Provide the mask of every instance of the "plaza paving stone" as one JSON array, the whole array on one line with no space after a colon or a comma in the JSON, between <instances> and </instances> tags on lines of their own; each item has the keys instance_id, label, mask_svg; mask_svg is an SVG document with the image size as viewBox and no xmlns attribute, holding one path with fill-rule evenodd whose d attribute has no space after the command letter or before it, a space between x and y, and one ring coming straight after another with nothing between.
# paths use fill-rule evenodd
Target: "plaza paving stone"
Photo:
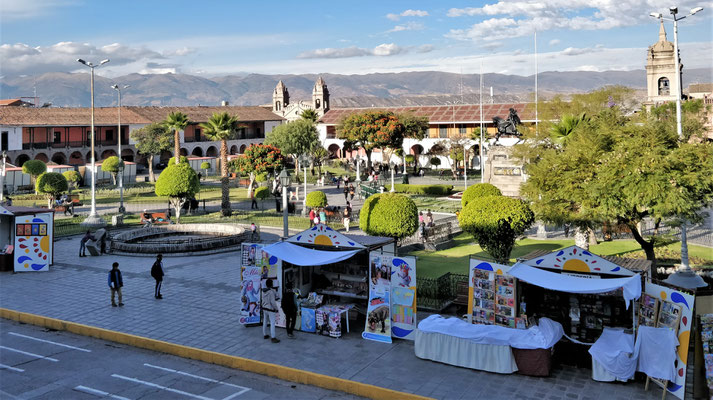
<instances>
[{"instance_id":1,"label":"plaza paving stone","mask_svg":"<svg viewBox=\"0 0 713 400\"><path fill-rule=\"evenodd\" d=\"M164 259L165 278L163 288L164 300L156 300L153 296L154 282L150 275L153 257L108 256L77 258L79 236L57 241L55 245L55 265L46 273L0 273L0 307L16 310L257 360L441 399L470 399L478 397L492 399L525 398L542 399L653 399L662 396L659 388L643 391L643 383L599 383L590 379L591 370L556 366L550 378L534 378L515 374L503 375L465 369L420 359L415 356L412 341L396 340L392 345L363 340L360 335L363 327L351 324L352 332L337 339L300 332L295 340L287 339L284 329L278 329L279 345L263 340L261 327L243 327L238 323L239 283L239 252L189 257L168 257ZM107 284L107 274L113 261L118 261L123 274L125 308L110 307L110 294Z\"/></svg>"}]
</instances>

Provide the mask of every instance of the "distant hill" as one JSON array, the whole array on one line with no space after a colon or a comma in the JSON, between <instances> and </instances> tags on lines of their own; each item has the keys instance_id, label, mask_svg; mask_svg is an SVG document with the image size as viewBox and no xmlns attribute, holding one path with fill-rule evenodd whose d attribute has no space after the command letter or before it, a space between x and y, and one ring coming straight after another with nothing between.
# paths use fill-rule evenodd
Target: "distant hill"
<instances>
[{"instance_id":1,"label":"distant hill","mask_svg":"<svg viewBox=\"0 0 713 400\"><path fill-rule=\"evenodd\" d=\"M233 105L258 105L271 103L273 91L278 81L282 80L288 88L292 101L311 99L312 88L319 75L314 74L294 75L273 75L251 74L207 78L184 74L131 74L111 79L95 75L95 103L97 107L117 105L116 92L109 87L116 82L132 87L122 92L122 103L128 105L218 105L225 99ZM477 103L480 78L477 74L459 74L440 72L403 72L355 75L322 74L332 96L332 107L443 104L447 101ZM86 73L48 73L35 77L8 77L0 79L0 98L32 97L36 91L40 104L50 102L56 107L90 106L89 77ZM645 70L597 72L573 71L540 73L538 81L539 95L544 97L559 93L564 94L587 92L607 85L623 85L640 90L645 89ZM494 87L494 102L531 100L534 92L534 76L483 74L484 102L490 102L490 87ZM684 88L693 83L705 83L713 81L713 68L687 69L684 74Z\"/></svg>"}]
</instances>

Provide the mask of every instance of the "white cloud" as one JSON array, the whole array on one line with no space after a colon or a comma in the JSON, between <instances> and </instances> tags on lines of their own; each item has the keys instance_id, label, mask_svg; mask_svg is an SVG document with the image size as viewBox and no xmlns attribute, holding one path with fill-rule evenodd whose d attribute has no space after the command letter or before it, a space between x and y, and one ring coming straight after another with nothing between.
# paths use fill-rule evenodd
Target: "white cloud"
<instances>
[{"instance_id":1,"label":"white cloud","mask_svg":"<svg viewBox=\"0 0 713 400\"><path fill-rule=\"evenodd\" d=\"M146 63L145 67L138 72L141 74L175 74L180 72L180 66L173 64L163 64L150 62Z\"/></svg>"},{"instance_id":2,"label":"white cloud","mask_svg":"<svg viewBox=\"0 0 713 400\"><path fill-rule=\"evenodd\" d=\"M419 53L426 53L430 52L434 50L434 46L430 44L426 44L419 46L416 48L416 52Z\"/></svg>"},{"instance_id":3,"label":"white cloud","mask_svg":"<svg viewBox=\"0 0 713 400\"><path fill-rule=\"evenodd\" d=\"M3 61L0 67L3 75L36 74L48 72L70 72L84 68L75 61L80 58L95 62L105 59L110 59L112 66L125 65L139 60L160 59L165 58L160 53L143 47L132 47L116 43L98 47L88 43L68 42L60 42L53 45L32 47L22 43L0 45L0 57Z\"/></svg>"},{"instance_id":4,"label":"white cloud","mask_svg":"<svg viewBox=\"0 0 713 400\"><path fill-rule=\"evenodd\" d=\"M397 21L402 17L424 17L429 15L428 11L407 9L408 10L406 10L399 14L390 13L386 15L386 19L387 18L393 21Z\"/></svg>"},{"instance_id":5,"label":"white cloud","mask_svg":"<svg viewBox=\"0 0 713 400\"><path fill-rule=\"evenodd\" d=\"M408 31L422 30L424 29L424 25L416 22L410 21L405 24L396 26L392 29L388 31L389 33L393 32Z\"/></svg>"},{"instance_id":6,"label":"white cloud","mask_svg":"<svg viewBox=\"0 0 713 400\"><path fill-rule=\"evenodd\" d=\"M62 7L72 6L78 3L76 0L34 0L30 1L24 0L2 0L0 3L0 20L5 21L28 19L37 17L49 14L52 9Z\"/></svg>"},{"instance_id":7,"label":"white cloud","mask_svg":"<svg viewBox=\"0 0 713 400\"><path fill-rule=\"evenodd\" d=\"M381 44L372 49L360 48L355 46L344 48L331 48L317 49L301 53L296 57L301 59L322 58L343 58L369 56L390 56L405 52L405 49L393 43L389 44Z\"/></svg>"},{"instance_id":8,"label":"white cloud","mask_svg":"<svg viewBox=\"0 0 713 400\"><path fill-rule=\"evenodd\" d=\"M553 46L557 45L561 43L561 40L557 39L553 39L551 40L550 40L548 44L551 46Z\"/></svg>"},{"instance_id":9,"label":"white cloud","mask_svg":"<svg viewBox=\"0 0 713 400\"><path fill-rule=\"evenodd\" d=\"M196 49L184 46L184 47L173 50L165 51L161 53L166 57L170 57L179 56L177 57L188 55L196 52Z\"/></svg>"}]
</instances>

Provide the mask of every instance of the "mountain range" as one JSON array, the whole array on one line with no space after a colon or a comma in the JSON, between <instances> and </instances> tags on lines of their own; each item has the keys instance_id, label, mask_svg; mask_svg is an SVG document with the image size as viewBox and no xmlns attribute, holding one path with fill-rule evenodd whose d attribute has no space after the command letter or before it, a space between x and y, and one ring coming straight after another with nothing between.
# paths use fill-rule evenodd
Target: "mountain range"
<instances>
[{"instance_id":1,"label":"mountain range","mask_svg":"<svg viewBox=\"0 0 713 400\"><path fill-rule=\"evenodd\" d=\"M382 73L360 75L318 74L284 75L250 74L212 77L210 78L185 74L132 74L111 78L95 75L95 103L96 107L117 106L117 94L110 86L116 83L131 86L122 92L123 105L162 106L217 105L226 100L232 105L262 105L271 103L273 91L278 81L282 80L289 90L291 101L310 100L313 86L319 76L323 77L330 91L332 107L415 105L445 104L446 102L479 103L480 75L425 71L420 72ZM50 103L56 107L90 106L89 74L85 73L62 73L56 72L36 76L0 77L0 98L24 98L39 105ZM623 85L641 91L646 89L646 75L645 70L596 72L582 71L565 71L543 72L538 75L538 95L544 98L557 94L582 93L609 85ZM534 75L524 76L489 73L483 75L484 102L499 102L532 101L535 87ZM707 83L713 81L713 68L686 69L684 73L684 90L690 83ZM489 97L493 87L493 99Z\"/></svg>"}]
</instances>

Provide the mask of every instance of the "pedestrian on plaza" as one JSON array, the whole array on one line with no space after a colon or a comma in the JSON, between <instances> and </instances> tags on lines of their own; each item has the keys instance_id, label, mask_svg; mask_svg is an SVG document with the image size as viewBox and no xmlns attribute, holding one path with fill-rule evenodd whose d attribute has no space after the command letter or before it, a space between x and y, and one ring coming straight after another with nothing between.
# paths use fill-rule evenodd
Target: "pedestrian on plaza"
<instances>
[{"instance_id":1,"label":"pedestrian on plaza","mask_svg":"<svg viewBox=\"0 0 713 400\"><path fill-rule=\"evenodd\" d=\"M350 225L351 219L351 210L348 204L344 209L343 214L343 222L346 232L349 232Z\"/></svg>"},{"instance_id":2,"label":"pedestrian on plaza","mask_svg":"<svg viewBox=\"0 0 713 400\"><path fill-rule=\"evenodd\" d=\"M161 290L162 282L164 274L162 264L162 254L158 254L154 263L151 269L151 275L155 280L155 299L162 299Z\"/></svg>"},{"instance_id":3,"label":"pedestrian on plaza","mask_svg":"<svg viewBox=\"0 0 713 400\"><path fill-rule=\"evenodd\" d=\"M344 197L346 202L348 201L349 189L346 183L345 183L343 191Z\"/></svg>"},{"instance_id":4,"label":"pedestrian on plaza","mask_svg":"<svg viewBox=\"0 0 713 400\"><path fill-rule=\"evenodd\" d=\"M263 313L263 329L264 339L271 338L272 343L279 343L279 339L275 338L275 323L277 310L278 308L276 300L276 291L273 287L273 282L271 279L267 279L266 283L266 287L262 289L262 296L261 305ZM270 323L270 336L267 332L267 324Z\"/></svg>"},{"instance_id":5,"label":"pedestrian on plaza","mask_svg":"<svg viewBox=\"0 0 713 400\"><path fill-rule=\"evenodd\" d=\"M321 223L326 224L327 220L327 218L326 213L324 208L320 208L319 213L319 218Z\"/></svg>"},{"instance_id":6,"label":"pedestrian on plaza","mask_svg":"<svg viewBox=\"0 0 713 400\"><path fill-rule=\"evenodd\" d=\"M87 230L85 234L81 239L80 242L79 257L86 257L86 245L87 241L92 240L96 240L94 236L92 235L90 230Z\"/></svg>"},{"instance_id":7,"label":"pedestrian on plaza","mask_svg":"<svg viewBox=\"0 0 713 400\"><path fill-rule=\"evenodd\" d=\"M293 338L295 337L293 333L296 321L297 312L296 299L295 301L296 294L293 289L293 282L286 282L285 289L282 298L281 307L285 315L286 328L288 337Z\"/></svg>"},{"instance_id":8,"label":"pedestrian on plaza","mask_svg":"<svg viewBox=\"0 0 713 400\"><path fill-rule=\"evenodd\" d=\"M251 203L251 210L254 209L259 209L258 205L256 201L255 195L255 191L254 189L250 191Z\"/></svg>"},{"instance_id":9,"label":"pedestrian on plaza","mask_svg":"<svg viewBox=\"0 0 713 400\"><path fill-rule=\"evenodd\" d=\"M314 220L316 215L314 209L310 209L309 213L310 227L311 228L314 224Z\"/></svg>"},{"instance_id":10,"label":"pedestrian on plaza","mask_svg":"<svg viewBox=\"0 0 713 400\"><path fill-rule=\"evenodd\" d=\"M336 177L334 177L333 180L335 181L337 189L341 188L340 187L341 179Z\"/></svg>"},{"instance_id":11,"label":"pedestrian on plaza","mask_svg":"<svg viewBox=\"0 0 713 400\"><path fill-rule=\"evenodd\" d=\"M421 222L419 225L418 232L418 236L421 241L424 242L426 241L426 230L425 223Z\"/></svg>"},{"instance_id":12,"label":"pedestrian on plaza","mask_svg":"<svg viewBox=\"0 0 713 400\"><path fill-rule=\"evenodd\" d=\"M353 201L355 193L355 189L352 183L351 185L350 183L349 188L350 200Z\"/></svg>"},{"instance_id":13,"label":"pedestrian on plaza","mask_svg":"<svg viewBox=\"0 0 713 400\"><path fill-rule=\"evenodd\" d=\"M259 238L259 234L257 231L257 227L255 223L253 222L252 222L250 227L251 233L251 240L252 242L259 241L260 237Z\"/></svg>"},{"instance_id":14,"label":"pedestrian on plaza","mask_svg":"<svg viewBox=\"0 0 713 400\"><path fill-rule=\"evenodd\" d=\"M111 291L111 303L112 307L116 307L117 305L115 301L115 295L118 294L118 302L119 300L118 306L124 306L124 303L122 301L122 294L121 289L123 286L123 281L122 277L121 272L118 268L119 264L117 261L112 264L112 268L109 272L108 277L108 284Z\"/></svg>"},{"instance_id":15,"label":"pedestrian on plaza","mask_svg":"<svg viewBox=\"0 0 713 400\"><path fill-rule=\"evenodd\" d=\"M428 209L425 218L425 222L427 226L428 227L432 227L434 222L433 215L430 209Z\"/></svg>"},{"instance_id":16,"label":"pedestrian on plaza","mask_svg":"<svg viewBox=\"0 0 713 400\"><path fill-rule=\"evenodd\" d=\"M419 224L424 223L424 216L422 211L419 211L419 217L418 215Z\"/></svg>"}]
</instances>

